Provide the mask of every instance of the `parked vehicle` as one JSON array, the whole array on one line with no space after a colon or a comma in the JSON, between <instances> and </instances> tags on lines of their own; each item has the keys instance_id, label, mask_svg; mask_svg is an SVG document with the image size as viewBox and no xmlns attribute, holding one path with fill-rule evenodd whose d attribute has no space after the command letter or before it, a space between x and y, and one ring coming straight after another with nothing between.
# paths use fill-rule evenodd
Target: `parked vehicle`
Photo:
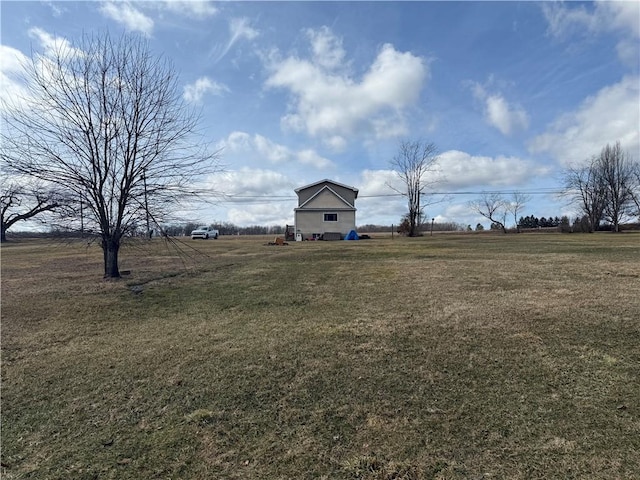
<instances>
[{"instance_id":1,"label":"parked vehicle","mask_svg":"<svg viewBox=\"0 0 640 480\"><path fill-rule=\"evenodd\" d=\"M198 239L196 238L204 239L208 239L210 238L217 239L219 235L219 230L206 226L201 226L191 232L191 239Z\"/></svg>"}]
</instances>

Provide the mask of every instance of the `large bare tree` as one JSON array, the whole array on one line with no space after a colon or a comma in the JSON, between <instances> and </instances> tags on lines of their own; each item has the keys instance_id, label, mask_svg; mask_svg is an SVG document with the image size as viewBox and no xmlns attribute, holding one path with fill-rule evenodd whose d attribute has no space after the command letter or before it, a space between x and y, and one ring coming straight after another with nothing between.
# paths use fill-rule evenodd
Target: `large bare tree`
<instances>
[{"instance_id":1,"label":"large bare tree","mask_svg":"<svg viewBox=\"0 0 640 480\"><path fill-rule=\"evenodd\" d=\"M424 208L427 202L423 199L426 189L434 184L434 180L428 180L428 174L435 172L438 164L438 150L435 144L418 140L414 141L406 140L400 142L399 151L391 161L391 165L403 184L404 189L398 192L407 197L408 207L407 219L409 226L408 236L414 236L418 234Z\"/></svg>"},{"instance_id":2,"label":"large bare tree","mask_svg":"<svg viewBox=\"0 0 640 480\"><path fill-rule=\"evenodd\" d=\"M25 81L29 94L12 105L4 105L5 127L2 133L2 160L12 170L66 189L83 206L85 226L99 232L104 258L104 277L119 277L118 256L122 239L149 218L158 221L180 201L196 193L195 182L203 174L215 169L217 154L208 150L208 143L197 137L198 116L185 105L179 92L176 73L168 60L153 55L146 40L139 36L127 35L115 39L107 34L84 35L77 45L59 42L52 53L45 55L34 54L25 69Z\"/></svg>"}]
</instances>

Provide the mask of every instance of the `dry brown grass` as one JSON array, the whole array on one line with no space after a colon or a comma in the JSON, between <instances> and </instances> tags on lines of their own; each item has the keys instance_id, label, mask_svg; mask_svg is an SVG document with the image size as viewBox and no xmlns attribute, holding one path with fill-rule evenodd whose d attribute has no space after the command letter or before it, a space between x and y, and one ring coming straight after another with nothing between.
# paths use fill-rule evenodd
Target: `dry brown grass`
<instances>
[{"instance_id":1,"label":"dry brown grass","mask_svg":"<svg viewBox=\"0 0 640 480\"><path fill-rule=\"evenodd\" d=\"M636 234L616 235L439 235L416 239L380 238L359 242L308 242L276 247L263 245L273 239L245 237L178 244L180 251L156 241L123 251L121 268L132 272L119 282L100 281L100 251L94 246L25 241L2 247L2 478L306 478L401 479L523 478L639 478L640 474L640 239Z\"/></svg>"}]
</instances>

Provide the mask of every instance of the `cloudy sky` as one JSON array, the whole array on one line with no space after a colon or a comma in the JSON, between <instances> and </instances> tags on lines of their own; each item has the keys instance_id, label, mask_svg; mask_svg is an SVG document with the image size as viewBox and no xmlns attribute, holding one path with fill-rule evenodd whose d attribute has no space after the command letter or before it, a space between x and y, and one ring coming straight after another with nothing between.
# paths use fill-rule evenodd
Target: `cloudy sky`
<instances>
[{"instance_id":1,"label":"cloudy sky","mask_svg":"<svg viewBox=\"0 0 640 480\"><path fill-rule=\"evenodd\" d=\"M201 127L214 146L222 149L223 172L207 180L211 189L224 194L216 206L202 206L190 215L203 222L228 221L241 225L293 223L294 188L326 178L359 188L357 224L397 224L406 207L403 198L392 196L399 183L389 164L403 139L435 142L441 155L433 189L449 195L435 195L425 214L438 220L474 225L481 220L467 205L484 191L521 192L531 195L524 213L542 216L570 214L573 210L553 194L560 186L562 169L596 155L604 145L618 141L637 160L640 152L640 3L634 2L208 2L174 1L36 2L1 1L0 96L16 95L22 86L16 81L21 59L66 39L71 42L91 32L136 32L148 38L153 52L171 59L178 73L184 100L202 113Z\"/></svg>"}]
</instances>

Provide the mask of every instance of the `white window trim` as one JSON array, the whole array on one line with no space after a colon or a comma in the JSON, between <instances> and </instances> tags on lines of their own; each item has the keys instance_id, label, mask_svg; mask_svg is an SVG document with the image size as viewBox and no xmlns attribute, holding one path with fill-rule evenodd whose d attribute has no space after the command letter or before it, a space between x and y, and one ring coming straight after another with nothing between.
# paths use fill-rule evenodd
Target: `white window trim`
<instances>
[{"instance_id":1,"label":"white window trim","mask_svg":"<svg viewBox=\"0 0 640 480\"><path fill-rule=\"evenodd\" d=\"M332 223L337 223L338 221L338 213L336 212L323 212L323 222ZM327 220L327 215L335 215L336 220Z\"/></svg>"}]
</instances>

